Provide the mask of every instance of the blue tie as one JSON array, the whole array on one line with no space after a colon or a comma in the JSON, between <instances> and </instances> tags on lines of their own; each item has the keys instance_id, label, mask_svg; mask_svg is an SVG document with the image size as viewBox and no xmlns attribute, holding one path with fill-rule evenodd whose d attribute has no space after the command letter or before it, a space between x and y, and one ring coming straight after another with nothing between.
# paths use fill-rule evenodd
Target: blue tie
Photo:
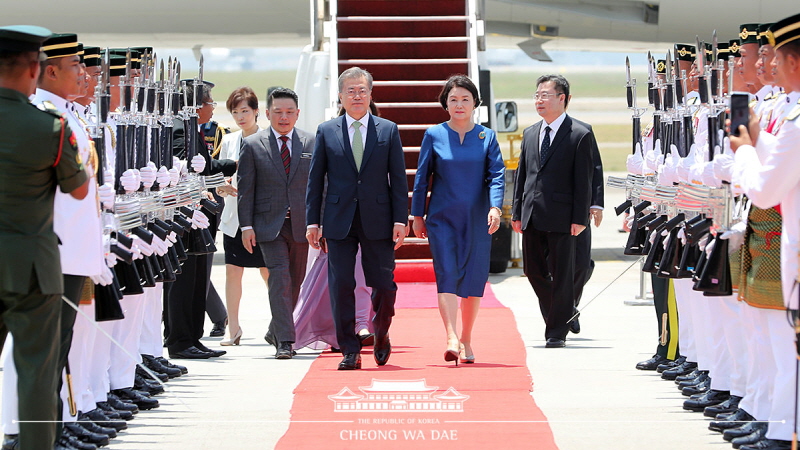
<instances>
[{"instance_id":1,"label":"blue tie","mask_svg":"<svg viewBox=\"0 0 800 450\"><path fill-rule=\"evenodd\" d=\"M540 166L544 164L548 154L550 147L551 140L549 134L551 130L550 126L546 126L545 131L545 135L540 148Z\"/></svg>"}]
</instances>

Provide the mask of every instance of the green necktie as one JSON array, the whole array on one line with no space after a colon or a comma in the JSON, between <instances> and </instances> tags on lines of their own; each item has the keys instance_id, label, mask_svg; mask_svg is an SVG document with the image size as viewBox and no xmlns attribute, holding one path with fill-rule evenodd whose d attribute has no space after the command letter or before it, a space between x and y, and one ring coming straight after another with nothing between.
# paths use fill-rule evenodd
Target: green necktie
<instances>
[{"instance_id":1,"label":"green necktie","mask_svg":"<svg viewBox=\"0 0 800 450\"><path fill-rule=\"evenodd\" d=\"M352 144L352 149L354 158L358 172L360 169L364 151L363 146L363 141L360 129L362 125L358 120L353 123L354 132Z\"/></svg>"}]
</instances>

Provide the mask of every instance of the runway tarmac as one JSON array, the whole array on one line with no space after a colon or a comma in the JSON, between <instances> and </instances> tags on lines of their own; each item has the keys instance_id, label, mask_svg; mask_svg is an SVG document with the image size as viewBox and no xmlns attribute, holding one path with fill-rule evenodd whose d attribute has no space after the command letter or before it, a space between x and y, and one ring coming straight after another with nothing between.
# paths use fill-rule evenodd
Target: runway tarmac
<instances>
[{"instance_id":1,"label":"runway tarmac","mask_svg":"<svg viewBox=\"0 0 800 450\"><path fill-rule=\"evenodd\" d=\"M547 417L559 448L563 450L647 449L656 450L715 448L723 442L720 436L707 430L707 418L680 408L684 399L672 381L664 381L654 372L642 372L634 368L636 362L650 358L658 340L653 306L629 306L624 302L634 300L639 290L639 264L636 258L623 256L621 250L627 235L619 232L621 220L614 216L613 207L623 201L623 191L606 189L604 222L593 231L593 254L596 264L594 275L585 289L580 320L583 332L568 337L566 349L544 349L543 323L533 291L519 268L512 268L501 274L491 275L489 280L498 299L513 311L518 329L527 351L527 364L532 376L534 400ZM213 360L175 361L188 366L190 374L167 382L168 392L159 396L160 408L141 412L108 448L132 450L271 449L288 428L294 390L319 352L303 350L293 360L274 360L274 349L262 339L270 317L266 289L256 270L246 270L240 318L244 334L239 347L225 347L227 355ZM219 293L224 293L224 265L216 264L211 274ZM208 347L219 348L220 338L203 338ZM443 331L442 342L431 342L433 346L445 346ZM207 322L206 335L212 327Z\"/></svg>"}]
</instances>

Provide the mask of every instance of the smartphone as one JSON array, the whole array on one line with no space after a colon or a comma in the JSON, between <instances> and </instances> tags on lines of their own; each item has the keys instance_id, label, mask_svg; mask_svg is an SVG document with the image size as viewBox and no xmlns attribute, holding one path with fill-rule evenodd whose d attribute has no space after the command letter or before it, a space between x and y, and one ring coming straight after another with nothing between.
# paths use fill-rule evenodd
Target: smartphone
<instances>
[{"instance_id":1,"label":"smartphone","mask_svg":"<svg viewBox=\"0 0 800 450\"><path fill-rule=\"evenodd\" d=\"M731 122L730 127L730 134L734 136L739 136L739 126L743 124L746 128L749 122L749 94L742 92L735 92L731 95L730 106L730 118Z\"/></svg>"}]
</instances>

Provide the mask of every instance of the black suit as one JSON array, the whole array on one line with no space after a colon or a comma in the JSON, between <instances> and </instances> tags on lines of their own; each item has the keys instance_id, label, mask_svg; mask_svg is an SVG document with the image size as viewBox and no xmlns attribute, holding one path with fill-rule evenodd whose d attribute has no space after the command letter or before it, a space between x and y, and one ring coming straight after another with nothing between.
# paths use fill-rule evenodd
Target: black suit
<instances>
[{"instance_id":1,"label":"black suit","mask_svg":"<svg viewBox=\"0 0 800 450\"><path fill-rule=\"evenodd\" d=\"M578 236L576 241L575 280L575 308L578 307L583 291L584 286L588 282L592 275L595 264L591 257L591 234L592 222L590 218L589 226ZM591 199L590 206L595 206L604 207L604 177L601 156L595 139L593 139L592 149L593 171L591 187ZM592 132L592 126L576 119L572 120L585 126Z\"/></svg>"},{"instance_id":2,"label":"black suit","mask_svg":"<svg viewBox=\"0 0 800 450\"><path fill-rule=\"evenodd\" d=\"M540 308L546 323L545 338L565 339L568 331L568 321L572 314L574 302L575 247L577 239L571 233L571 224L588 225L592 175L592 146L595 141L592 131L583 124L572 120L567 114L551 141L551 145L544 162L540 162L540 132L543 125L542 121L526 129L523 136L519 165L516 176L512 220L521 221L523 233L523 257L525 273L539 300Z\"/></svg>"},{"instance_id":3,"label":"black suit","mask_svg":"<svg viewBox=\"0 0 800 450\"><path fill-rule=\"evenodd\" d=\"M361 168L356 168L345 116L319 124L310 170L306 200L306 224L320 224L329 249L329 289L338 342L343 353L358 353L362 347L355 331L355 259L360 244L366 284L374 289L372 293L376 346L386 338L393 315L397 287L393 280L394 262L393 223L408 223L408 187L405 172L404 156L397 125L392 122L369 114ZM323 193L327 180L327 192Z\"/></svg>"}]
</instances>

